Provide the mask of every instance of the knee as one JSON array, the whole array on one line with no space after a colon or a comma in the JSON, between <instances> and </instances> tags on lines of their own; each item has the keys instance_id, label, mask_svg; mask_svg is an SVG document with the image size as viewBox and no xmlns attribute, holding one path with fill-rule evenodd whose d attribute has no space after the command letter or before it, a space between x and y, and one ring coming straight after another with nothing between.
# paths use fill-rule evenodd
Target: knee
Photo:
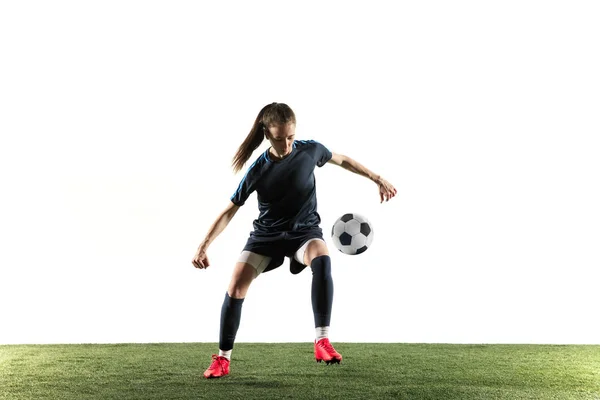
<instances>
[{"instance_id":1,"label":"knee","mask_svg":"<svg viewBox=\"0 0 600 400\"><path fill-rule=\"evenodd\" d=\"M256 276L256 270L249 264L245 264L243 265L238 265L235 269L228 288L228 293L231 298L241 299L245 298L248 290L253 280Z\"/></svg>"},{"instance_id":2,"label":"knee","mask_svg":"<svg viewBox=\"0 0 600 400\"><path fill-rule=\"evenodd\" d=\"M321 256L329 256L328 248L323 240L311 240L308 244L304 257L304 261L306 265L311 265L313 260Z\"/></svg>"},{"instance_id":3,"label":"knee","mask_svg":"<svg viewBox=\"0 0 600 400\"><path fill-rule=\"evenodd\" d=\"M324 278L331 277L331 261L329 255L323 255L314 258L311 262L311 268L313 275L317 276L321 276Z\"/></svg>"},{"instance_id":4,"label":"knee","mask_svg":"<svg viewBox=\"0 0 600 400\"><path fill-rule=\"evenodd\" d=\"M237 299L241 299L245 298L250 285L250 282L242 280L236 279L235 278L231 280L228 289L228 293L231 298Z\"/></svg>"},{"instance_id":5,"label":"knee","mask_svg":"<svg viewBox=\"0 0 600 400\"><path fill-rule=\"evenodd\" d=\"M244 299L246 296L247 292L247 288L243 288L238 286L234 286L230 285L228 292L229 296L234 299Z\"/></svg>"}]
</instances>

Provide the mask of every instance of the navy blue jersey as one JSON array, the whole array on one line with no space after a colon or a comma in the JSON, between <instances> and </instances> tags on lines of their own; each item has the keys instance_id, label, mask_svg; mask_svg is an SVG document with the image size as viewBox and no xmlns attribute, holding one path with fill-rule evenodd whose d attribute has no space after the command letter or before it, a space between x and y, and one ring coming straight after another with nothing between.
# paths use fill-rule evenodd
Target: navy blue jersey
<instances>
[{"instance_id":1,"label":"navy blue jersey","mask_svg":"<svg viewBox=\"0 0 600 400\"><path fill-rule=\"evenodd\" d=\"M267 150L250 166L231 199L233 203L239 206L243 205L251 193L256 191L258 200L259 216L254 222L254 233L259 235L302 230L318 227L321 221L317 208L316 189L314 172L315 166L321 167L331 159L332 153L323 145L313 140L295 140L290 154L282 160L276 161L270 158Z\"/></svg>"}]
</instances>

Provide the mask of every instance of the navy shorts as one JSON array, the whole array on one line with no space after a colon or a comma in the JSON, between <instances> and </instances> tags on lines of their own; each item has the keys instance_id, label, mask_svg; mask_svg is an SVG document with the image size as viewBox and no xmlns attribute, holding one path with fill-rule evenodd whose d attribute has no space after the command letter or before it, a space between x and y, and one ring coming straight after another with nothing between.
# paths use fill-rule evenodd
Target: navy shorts
<instances>
[{"instance_id":1,"label":"navy shorts","mask_svg":"<svg viewBox=\"0 0 600 400\"><path fill-rule=\"evenodd\" d=\"M275 269L283 264L285 257L294 257L295 252L307 241L315 238L324 240L321 228L313 228L309 230L282 232L266 234L251 232L249 237L243 250L266 256L271 257L271 261L263 272L266 272Z\"/></svg>"}]
</instances>

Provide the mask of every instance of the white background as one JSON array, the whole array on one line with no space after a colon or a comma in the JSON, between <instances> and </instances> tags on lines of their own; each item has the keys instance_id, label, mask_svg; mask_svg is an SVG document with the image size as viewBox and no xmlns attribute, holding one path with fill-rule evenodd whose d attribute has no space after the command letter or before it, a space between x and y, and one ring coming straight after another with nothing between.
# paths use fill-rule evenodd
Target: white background
<instances>
[{"instance_id":1,"label":"white background","mask_svg":"<svg viewBox=\"0 0 600 400\"><path fill-rule=\"evenodd\" d=\"M362 256L344 256L331 247L335 290L331 335L333 342L600 343L598 268L600 264L600 7L596 1L314 2L253 1L244 3L179 1L27 2L2 2L0 9L0 343L153 342L217 342L221 303L235 262L258 213L254 194L208 251L212 266L204 271L194 269L190 262L200 241L237 186L244 173L233 174L229 162L265 103L287 102L297 113L297 139L316 139L335 152L349 155L392 182L398 188L398 197L381 206L374 183L330 164L316 171L320 212L326 234L337 217L347 212L364 213L373 223L376 235L372 248ZM314 333L310 296L310 270L292 277L286 265L255 280L245 301L238 341L279 342L312 341Z\"/></svg>"}]
</instances>

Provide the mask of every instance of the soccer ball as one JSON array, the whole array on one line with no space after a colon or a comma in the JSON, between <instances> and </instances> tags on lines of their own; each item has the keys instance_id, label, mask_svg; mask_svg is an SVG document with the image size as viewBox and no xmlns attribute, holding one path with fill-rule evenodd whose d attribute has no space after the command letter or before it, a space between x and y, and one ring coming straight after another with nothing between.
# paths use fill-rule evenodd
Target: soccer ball
<instances>
[{"instance_id":1,"label":"soccer ball","mask_svg":"<svg viewBox=\"0 0 600 400\"><path fill-rule=\"evenodd\" d=\"M337 219L332 228L332 239L338 250L345 254L352 255L360 254L366 251L371 244L374 236L373 228L368 219L361 215L354 213L348 213Z\"/></svg>"}]
</instances>

